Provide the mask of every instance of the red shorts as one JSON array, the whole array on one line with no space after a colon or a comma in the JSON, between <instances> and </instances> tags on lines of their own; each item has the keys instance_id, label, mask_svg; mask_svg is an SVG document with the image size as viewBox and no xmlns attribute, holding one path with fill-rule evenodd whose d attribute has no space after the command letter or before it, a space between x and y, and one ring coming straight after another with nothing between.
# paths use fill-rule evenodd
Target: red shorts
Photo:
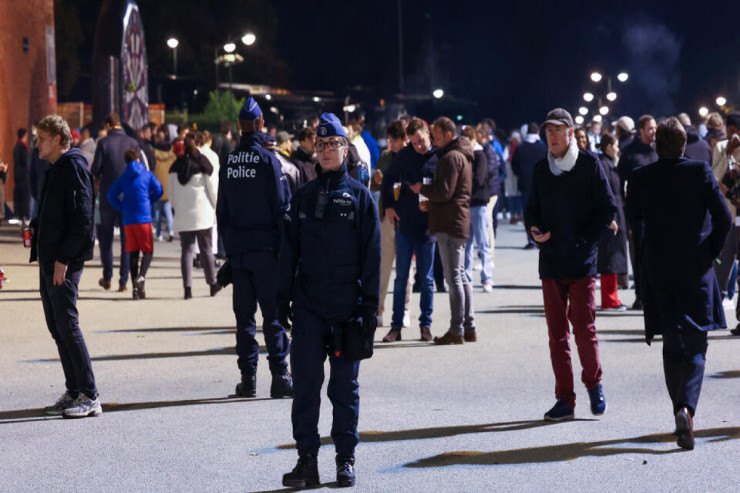
<instances>
[{"instance_id":1,"label":"red shorts","mask_svg":"<svg viewBox=\"0 0 740 493\"><path fill-rule=\"evenodd\" d=\"M141 251L144 253L149 253L153 252L153 233L151 223L147 223L145 224L133 224L125 225L124 228L126 239L125 252L130 252Z\"/></svg>"}]
</instances>

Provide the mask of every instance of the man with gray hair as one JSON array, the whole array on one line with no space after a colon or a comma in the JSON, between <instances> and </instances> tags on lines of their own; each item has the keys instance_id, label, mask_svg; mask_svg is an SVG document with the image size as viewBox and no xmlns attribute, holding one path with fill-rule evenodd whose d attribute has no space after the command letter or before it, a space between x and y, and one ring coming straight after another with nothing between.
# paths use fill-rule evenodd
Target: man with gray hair
<instances>
[{"instance_id":1,"label":"man with gray hair","mask_svg":"<svg viewBox=\"0 0 740 493\"><path fill-rule=\"evenodd\" d=\"M655 334L662 334L665 382L672 402L672 413L675 417L677 445L685 449L694 449L693 421L702 385L707 349L707 331L726 327L720 291L712 264L722 248L731 224L731 216L718 185L707 162L684 159L686 133L677 118L671 118L657 126L656 149L659 159L656 163L634 170L628 184L626 213L629 223L643 222L645 234L641 251L643 270L644 317L646 341L649 345Z\"/></svg>"},{"instance_id":2,"label":"man with gray hair","mask_svg":"<svg viewBox=\"0 0 740 493\"><path fill-rule=\"evenodd\" d=\"M583 370L581 378L588 392L592 414L600 416L607 410L601 383L602 369L600 364L595 319L595 282L598 241L613 220L617 211L615 201L601 164L592 154L578 149L574 135L574 124L571 115L565 109L557 108L549 112L544 123L549 151L546 158L535 165L532 176L531 192L525 211L525 227L539 246L539 272L542 284L546 322L548 327L551 363L554 371L556 404L543 416L546 421L559 421L573 419L576 400L569 344L570 320Z\"/></svg>"},{"instance_id":3,"label":"man with gray hair","mask_svg":"<svg viewBox=\"0 0 740 493\"><path fill-rule=\"evenodd\" d=\"M47 414L75 418L102 414L90 358L78 321L77 299L78 287L85 261L93 258L93 179L86 159L79 149L70 148L72 137L67 123L58 115L50 115L41 120L38 126L39 157L53 163L47 173L41 193L37 216L31 223L33 239L30 262L38 260L40 268L40 294L48 328L57 346L65 377L66 390L56 403L44 409Z\"/></svg>"}]
</instances>

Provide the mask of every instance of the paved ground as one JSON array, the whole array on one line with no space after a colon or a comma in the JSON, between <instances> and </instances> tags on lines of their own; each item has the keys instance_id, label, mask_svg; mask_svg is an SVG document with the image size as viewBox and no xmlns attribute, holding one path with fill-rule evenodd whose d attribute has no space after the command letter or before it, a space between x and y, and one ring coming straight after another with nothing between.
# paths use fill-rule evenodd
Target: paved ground
<instances>
[{"instance_id":1,"label":"paved ground","mask_svg":"<svg viewBox=\"0 0 740 493\"><path fill-rule=\"evenodd\" d=\"M649 347L643 342L641 313L604 314L597 317L608 411L600 420L589 415L586 390L579 386L575 422L546 424L541 416L555 401L537 269L537 252L521 250L523 227L504 225L500 231L493 294L476 289L474 302L480 342L456 347L436 347L416 341L417 329L405 330L403 343L376 346L376 355L361 366L361 442L357 450L358 491L671 491L737 491L740 475L736 470L740 446L740 340L724 330L711 333L704 391L696 419L697 447L692 453L679 450L673 441L671 407L663 382L660 341ZM178 243L158 243L147 284L148 300L138 302L96 286L101 273L99 258L89 263L82 278L80 298L81 323L91 353L105 413L99 418L72 420L44 417L40 408L53 402L63 391L62 373L54 345L46 329L38 293L37 267L26 264L27 255L14 231L5 225L0 232L0 264L10 279L0 294L0 374L3 398L0 402L0 482L1 491L280 491L282 474L294 466L290 419L290 400L269 400L269 371L262 355L257 399L231 399L237 376L230 288L211 299L201 271L194 285L194 300L182 300ZM330 406L324 397L320 430L326 444L320 455L320 472L325 487L333 487L333 447L330 443ZM447 295L435 294L434 334L443 334L449 314ZM412 297L412 314L418 317L418 294ZM631 305L633 292L621 292L622 301Z\"/></svg>"}]
</instances>

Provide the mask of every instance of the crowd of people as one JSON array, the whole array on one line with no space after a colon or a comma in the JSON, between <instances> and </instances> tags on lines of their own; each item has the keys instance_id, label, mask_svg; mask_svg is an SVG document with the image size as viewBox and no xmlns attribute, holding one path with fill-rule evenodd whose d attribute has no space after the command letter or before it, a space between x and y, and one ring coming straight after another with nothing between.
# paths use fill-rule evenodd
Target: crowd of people
<instances>
[{"instance_id":1,"label":"crowd of people","mask_svg":"<svg viewBox=\"0 0 740 493\"><path fill-rule=\"evenodd\" d=\"M740 200L740 113L711 116L696 129L686 114L660 120L645 114L636 121L625 115L604 130L598 122L579 128L565 109L553 109L541 124L532 122L504 137L491 119L461 128L444 115L431 122L404 114L389 123L379 143L364 127L364 118L356 112L344 124L331 112L309 120L297 134L266 127L259 105L250 97L239 113L239 136L225 121L217 134L149 124L136 132L126 131L117 113L107 115L102 136L93 141L88 128L73 132L59 116L47 116L30 133L19 129L15 155L15 216L30 223L34 241L32 256L41 266L41 294L47 322L60 353L68 390L45 412L74 418L102 413L90 359L77 321L76 296L84 261L91 259L96 237L104 270L98 285L107 290L112 286L114 227L120 226L119 292L126 292L130 275L133 299L146 299L145 283L156 241L180 240L184 299L192 298L192 267L202 266L211 296L233 283L237 362L241 377L235 395L255 398L259 345L256 339L256 305L262 310L273 398L293 398L292 424L299 455L297 466L282 479L285 486L317 486L319 398L325 358L332 364L328 393L334 409L333 433L339 486L353 486L359 400L359 361L372 356L376 327L388 326L382 343L400 341L409 321L410 290L420 292L419 339L441 346L477 342L472 293L474 284L489 294L494 286L494 245L498 220L524 221L527 249L537 249L557 403L544 414L547 421L573 419L577 400L568 339L572 325L592 414L606 413L595 321L597 276L600 282L602 310L624 311L617 289L629 287L629 261L632 265L636 300L631 309L644 309L647 342L662 333L666 384L673 404L678 446L693 449L693 419L699 395L707 346L706 331L726 326L722 304L734 289L739 230L735 216ZM449 295L450 319L440 337L432 335L434 287ZM383 315L393 263L395 267L391 318Z\"/></svg>"}]
</instances>

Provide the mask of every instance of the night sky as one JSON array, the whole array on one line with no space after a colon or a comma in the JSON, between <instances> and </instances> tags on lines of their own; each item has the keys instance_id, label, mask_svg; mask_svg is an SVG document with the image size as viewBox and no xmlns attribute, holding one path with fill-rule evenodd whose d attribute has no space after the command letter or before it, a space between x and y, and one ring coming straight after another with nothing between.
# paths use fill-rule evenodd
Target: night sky
<instances>
[{"instance_id":1,"label":"night sky","mask_svg":"<svg viewBox=\"0 0 740 493\"><path fill-rule=\"evenodd\" d=\"M448 95L477 102L481 113L492 117L508 129L532 120L541 121L547 110L560 105L574 111L583 104L581 96L586 90L606 94L604 81L599 88L588 77L594 69L613 76L613 87L619 96L612 113L636 116L648 112L660 117L686 110L694 118L701 103L714 108L713 100L721 94L740 107L740 35L737 30L740 2L668 2L664 1L586 2L574 7L571 2L551 2L544 6L533 2L466 2L402 0L404 77L405 94L429 94L434 88L443 88ZM292 89L333 90L340 96L358 85L383 98L399 92L398 1L392 0L365 2L291 1L287 0L219 1L205 7L203 2L141 0L139 4L146 24L151 76L164 75L171 67L171 54L163 47L165 39L178 30L189 32L180 53L181 73L191 71L208 85L214 82L197 58L205 59L226 31L235 33L242 23L259 36L249 62L234 73L238 81L267 83ZM90 33L94 28L96 2L81 0L76 4L89 6L79 13L84 35L78 50L83 74L93 47ZM620 71L627 71L631 78L623 85L615 80ZM188 3L210 11L206 19L202 12L183 7ZM200 29L180 27L186 21ZM253 25L256 19L267 26Z\"/></svg>"}]
</instances>

